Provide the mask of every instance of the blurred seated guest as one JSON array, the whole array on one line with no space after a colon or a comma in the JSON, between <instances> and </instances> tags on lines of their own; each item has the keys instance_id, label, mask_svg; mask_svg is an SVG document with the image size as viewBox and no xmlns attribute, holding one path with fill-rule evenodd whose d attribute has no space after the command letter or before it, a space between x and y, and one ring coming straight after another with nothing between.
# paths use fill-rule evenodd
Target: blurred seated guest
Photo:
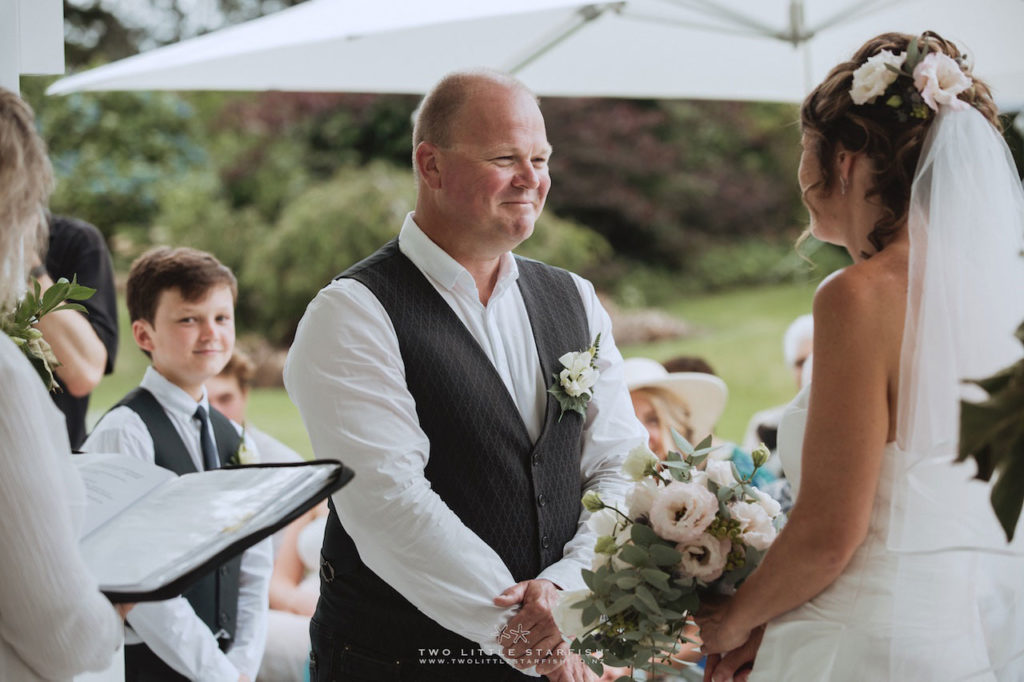
<instances>
[{"instance_id":1,"label":"blurred seated guest","mask_svg":"<svg viewBox=\"0 0 1024 682\"><path fill-rule=\"evenodd\" d=\"M270 586L267 643L257 682L302 682L305 678L310 647L309 625L320 594L319 574L320 554L328 511L326 501L297 519L286 528L276 556Z\"/></svg>"},{"instance_id":2,"label":"blurred seated guest","mask_svg":"<svg viewBox=\"0 0 1024 682\"><path fill-rule=\"evenodd\" d=\"M304 458L291 448L248 422L246 418L251 382L254 371L254 364L245 353L236 349L228 363L219 374L207 380L206 385L210 403L223 414L236 423L245 427L246 436L255 444L261 463L290 463L304 461Z\"/></svg>"},{"instance_id":3,"label":"blurred seated guest","mask_svg":"<svg viewBox=\"0 0 1024 682\"><path fill-rule=\"evenodd\" d=\"M750 454L734 444L722 441L713 435L714 427L724 410L728 394L726 383L714 374L703 372L670 372L661 364L648 358L630 358L625 361L625 377L637 417L647 429L650 437L649 448L663 460L669 450L677 450L670 435L673 429L695 446L710 434L713 444L719 447L709 455L713 458L733 461L742 476L748 476L754 469ZM753 483L759 487L768 486L778 478L763 467L754 474ZM707 361L701 361L704 366L711 368Z\"/></svg>"},{"instance_id":4,"label":"blurred seated guest","mask_svg":"<svg viewBox=\"0 0 1024 682\"><path fill-rule=\"evenodd\" d=\"M690 372L698 372L717 376L717 374L709 363L704 358L697 356L677 356L664 361L662 364L669 373Z\"/></svg>"},{"instance_id":5,"label":"blurred seated guest","mask_svg":"<svg viewBox=\"0 0 1024 682\"><path fill-rule=\"evenodd\" d=\"M813 318L809 313L798 317L788 327L783 338L783 355L785 363L792 371L796 388L799 390L809 382L811 371L811 358L813 339ZM763 441L774 454L776 450L778 425L786 404L782 404L755 413L749 422L742 446L750 450ZM772 457L772 463L778 463L778 458Z\"/></svg>"},{"instance_id":6,"label":"blurred seated guest","mask_svg":"<svg viewBox=\"0 0 1024 682\"><path fill-rule=\"evenodd\" d=\"M318 567L327 509L326 501L273 536L274 564L269 587L269 607L265 649L257 680L261 682L301 682L304 678L310 646L309 623L319 596ZM298 453L249 423L246 417L254 366L248 356L236 349L224 369L205 383L210 404L234 422L245 427L245 433L256 445L261 463L287 463L304 461Z\"/></svg>"},{"instance_id":7,"label":"blurred seated guest","mask_svg":"<svg viewBox=\"0 0 1024 682\"><path fill-rule=\"evenodd\" d=\"M78 529L86 503L86 490L71 461L70 447L62 416L49 397L34 368L15 342L0 332L0 373L4 384L0 396L0 626L0 679L15 681L65 680L88 670L99 670L110 664L124 633L118 610L101 593L78 551ZM43 208L53 187L52 172L43 143L36 133L31 108L15 94L0 87L0 310L8 311L24 293L30 264L28 257L45 231Z\"/></svg>"},{"instance_id":8,"label":"blurred seated guest","mask_svg":"<svg viewBox=\"0 0 1024 682\"><path fill-rule=\"evenodd\" d=\"M51 393L52 399L64 414L71 447L78 450L86 438L86 418L90 395L104 375L112 373L118 348L118 328L115 284L111 257L102 234L96 227L84 221L68 217L50 215L49 220L49 239L31 271L43 293L62 277L95 289L95 293L88 299L80 302L87 314L72 310L57 311L45 316L37 326L61 363L54 373L62 390Z\"/></svg>"}]
</instances>

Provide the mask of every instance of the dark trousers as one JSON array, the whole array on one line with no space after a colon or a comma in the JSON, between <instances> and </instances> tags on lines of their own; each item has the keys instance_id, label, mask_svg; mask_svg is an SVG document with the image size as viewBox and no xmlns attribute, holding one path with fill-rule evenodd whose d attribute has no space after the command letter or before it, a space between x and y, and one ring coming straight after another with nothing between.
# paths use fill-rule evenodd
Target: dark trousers
<instances>
[{"instance_id":1,"label":"dark trousers","mask_svg":"<svg viewBox=\"0 0 1024 682\"><path fill-rule=\"evenodd\" d=\"M524 682L537 680L519 672L495 656L486 656L474 648L442 649L423 649L421 655L397 658L386 653L390 643L382 640L371 647L356 643L341 635L338 629L319 622L314 618L311 622L310 682Z\"/></svg>"},{"instance_id":2,"label":"dark trousers","mask_svg":"<svg viewBox=\"0 0 1024 682\"><path fill-rule=\"evenodd\" d=\"M161 659L144 643L124 646L125 660L125 682L189 682L187 678L178 673Z\"/></svg>"}]
</instances>

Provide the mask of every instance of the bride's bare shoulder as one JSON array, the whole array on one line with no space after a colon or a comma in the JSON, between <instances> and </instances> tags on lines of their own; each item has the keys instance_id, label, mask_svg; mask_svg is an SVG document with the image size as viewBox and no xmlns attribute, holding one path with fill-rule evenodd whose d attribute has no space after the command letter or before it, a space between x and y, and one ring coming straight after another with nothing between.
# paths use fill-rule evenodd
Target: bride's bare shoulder
<instances>
[{"instance_id":1,"label":"bride's bare shoulder","mask_svg":"<svg viewBox=\"0 0 1024 682\"><path fill-rule=\"evenodd\" d=\"M906 253L901 249L885 250L872 258L847 267L828 276L819 286L814 299L815 327L829 318L847 323L858 321L870 328L872 323L886 325L897 320L901 325L904 313L907 287L907 266Z\"/></svg>"}]
</instances>

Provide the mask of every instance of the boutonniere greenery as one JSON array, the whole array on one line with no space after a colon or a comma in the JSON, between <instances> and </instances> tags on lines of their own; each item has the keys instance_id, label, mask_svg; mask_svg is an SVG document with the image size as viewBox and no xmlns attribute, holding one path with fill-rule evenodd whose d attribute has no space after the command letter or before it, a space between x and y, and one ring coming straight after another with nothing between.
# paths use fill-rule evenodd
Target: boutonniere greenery
<instances>
[{"instance_id":1,"label":"boutonniere greenery","mask_svg":"<svg viewBox=\"0 0 1024 682\"><path fill-rule=\"evenodd\" d=\"M247 446L246 435L246 426L243 424L242 430L237 448L228 461L228 465L233 466L240 466L258 463L257 459L252 452Z\"/></svg>"},{"instance_id":2,"label":"boutonniere greenery","mask_svg":"<svg viewBox=\"0 0 1024 682\"><path fill-rule=\"evenodd\" d=\"M33 289L24 296L12 310L0 314L0 329L10 337L26 356L49 391L61 390L54 376L54 371L61 364L39 330L33 326L46 314L62 310L74 310L85 313L86 309L77 303L69 302L87 300L95 293L95 289L78 284L75 276L70 282L65 278L61 278L43 293L38 281L33 281Z\"/></svg>"},{"instance_id":3,"label":"boutonniere greenery","mask_svg":"<svg viewBox=\"0 0 1024 682\"><path fill-rule=\"evenodd\" d=\"M561 409L559 420L568 412L576 412L585 417L586 408L593 395L593 389L600 375L596 367L596 362L599 352L600 334L598 334L591 346L583 351L566 353L558 359L563 368L559 373L553 375L554 381L547 391L559 401Z\"/></svg>"}]
</instances>

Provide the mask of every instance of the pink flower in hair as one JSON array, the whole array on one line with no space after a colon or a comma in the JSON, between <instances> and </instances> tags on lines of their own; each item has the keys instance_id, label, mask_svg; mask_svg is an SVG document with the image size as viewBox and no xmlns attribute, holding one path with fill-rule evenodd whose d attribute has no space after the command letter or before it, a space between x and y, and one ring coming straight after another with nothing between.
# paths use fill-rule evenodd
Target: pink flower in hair
<instances>
[{"instance_id":1,"label":"pink flower in hair","mask_svg":"<svg viewBox=\"0 0 1024 682\"><path fill-rule=\"evenodd\" d=\"M931 109L938 111L940 105L948 107L952 110L966 110L970 105L956 96L972 86L971 78L964 74L957 62L948 56L937 52L931 52L925 56L913 71L914 83L925 102Z\"/></svg>"}]
</instances>

